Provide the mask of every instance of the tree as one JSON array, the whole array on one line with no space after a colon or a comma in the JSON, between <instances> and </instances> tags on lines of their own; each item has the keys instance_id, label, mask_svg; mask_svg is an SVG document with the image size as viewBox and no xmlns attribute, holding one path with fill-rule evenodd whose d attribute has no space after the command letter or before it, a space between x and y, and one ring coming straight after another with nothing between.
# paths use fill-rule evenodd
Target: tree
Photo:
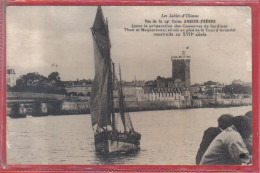
<instances>
[{"instance_id":1,"label":"tree","mask_svg":"<svg viewBox=\"0 0 260 173\"><path fill-rule=\"evenodd\" d=\"M24 75L17 79L16 86L15 85L14 90L24 92L46 92L46 88L48 84L48 79L42 75L38 73L34 72L35 73L29 73L25 75Z\"/></svg>"},{"instance_id":2,"label":"tree","mask_svg":"<svg viewBox=\"0 0 260 173\"><path fill-rule=\"evenodd\" d=\"M164 79L160 76L156 76L158 77L155 79L159 80Z\"/></svg>"},{"instance_id":3,"label":"tree","mask_svg":"<svg viewBox=\"0 0 260 173\"><path fill-rule=\"evenodd\" d=\"M64 82L62 82L58 72L53 72L48 75L49 87L49 91L47 92L51 93L62 94L66 94L65 86Z\"/></svg>"},{"instance_id":4,"label":"tree","mask_svg":"<svg viewBox=\"0 0 260 173\"><path fill-rule=\"evenodd\" d=\"M60 81L60 77L58 72L53 72L48 75L48 80L51 81L57 81L55 82Z\"/></svg>"},{"instance_id":5,"label":"tree","mask_svg":"<svg viewBox=\"0 0 260 173\"><path fill-rule=\"evenodd\" d=\"M154 88L157 86L156 80L151 80L146 82L145 83L145 87L149 87Z\"/></svg>"},{"instance_id":6,"label":"tree","mask_svg":"<svg viewBox=\"0 0 260 173\"><path fill-rule=\"evenodd\" d=\"M227 85L223 88L223 92L229 94L252 94L252 88L250 86L246 86L239 84L229 84L231 85Z\"/></svg>"},{"instance_id":7,"label":"tree","mask_svg":"<svg viewBox=\"0 0 260 173\"><path fill-rule=\"evenodd\" d=\"M18 92L25 92L44 93L64 94L66 94L66 92L65 87L63 83L60 79L59 74L58 72L52 72L49 76L48 74L48 78L38 73L34 72L35 73L29 73L20 77L17 81L16 86L11 90Z\"/></svg>"},{"instance_id":8,"label":"tree","mask_svg":"<svg viewBox=\"0 0 260 173\"><path fill-rule=\"evenodd\" d=\"M203 85L217 85L219 83L212 81L208 81L203 83L205 84Z\"/></svg>"},{"instance_id":9,"label":"tree","mask_svg":"<svg viewBox=\"0 0 260 173\"><path fill-rule=\"evenodd\" d=\"M53 72L49 74L48 77L49 85L52 87L61 87L62 85L62 81L61 83L60 77L58 72Z\"/></svg>"}]
</instances>

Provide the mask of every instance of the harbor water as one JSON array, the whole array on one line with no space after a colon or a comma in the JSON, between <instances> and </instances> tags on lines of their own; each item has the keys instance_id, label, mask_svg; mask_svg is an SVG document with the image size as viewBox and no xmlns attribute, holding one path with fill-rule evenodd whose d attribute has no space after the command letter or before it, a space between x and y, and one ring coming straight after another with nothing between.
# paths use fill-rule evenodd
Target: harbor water
<instances>
[{"instance_id":1,"label":"harbor water","mask_svg":"<svg viewBox=\"0 0 260 173\"><path fill-rule=\"evenodd\" d=\"M49 116L20 118L14 119L7 116L7 160L8 164L92 164L98 165L103 164L109 165L114 164L130 164L149 165L153 164L160 165L194 165L196 155L204 130L210 127L217 126L217 119L220 115L228 113L235 116L240 115L244 115L247 111L251 110L251 106L244 106L242 107L220 108L207 108L154 111L136 112L130 113L135 130L142 134L140 151L135 153L105 156L95 153L94 144L93 133L89 114L79 115Z\"/></svg>"}]
</instances>

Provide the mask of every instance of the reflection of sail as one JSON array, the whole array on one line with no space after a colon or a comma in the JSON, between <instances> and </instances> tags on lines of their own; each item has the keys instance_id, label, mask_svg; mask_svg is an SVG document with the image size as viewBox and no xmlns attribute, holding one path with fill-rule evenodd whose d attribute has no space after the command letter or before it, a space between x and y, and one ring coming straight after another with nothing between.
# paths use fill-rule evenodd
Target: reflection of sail
<instances>
[{"instance_id":1,"label":"reflection of sail","mask_svg":"<svg viewBox=\"0 0 260 173\"><path fill-rule=\"evenodd\" d=\"M95 77L93 83L91 98L90 102L91 114L92 125L98 124L99 127L104 127L111 124L111 96L111 82L109 82L111 75L111 70L110 47L110 43L108 35L107 25L104 20L102 12L101 7L98 7L97 13L94 24L92 28L92 32L94 45L95 67Z\"/></svg>"}]
</instances>

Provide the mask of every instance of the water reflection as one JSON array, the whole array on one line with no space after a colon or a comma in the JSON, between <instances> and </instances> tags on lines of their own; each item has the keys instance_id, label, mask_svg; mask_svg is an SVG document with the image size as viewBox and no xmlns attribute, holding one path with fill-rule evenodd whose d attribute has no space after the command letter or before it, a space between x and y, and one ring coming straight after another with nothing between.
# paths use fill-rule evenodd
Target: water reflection
<instances>
[{"instance_id":1,"label":"water reflection","mask_svg":"<svg viewBox=\"0 0 260 173\"><path fill-rule=\"evenodd\" d=\"M89 115L79 115L34 117L30 117L19 119L12 119L7 116L7 160L8 164L73 164L77 165L88 164L97 165L101 164L110 165L116 164L129 165L133 164L138 165L185 165L195 165L195 158L204 130L210 127L216 127L218 117L223 114L229 113L235 116L244 114L251 109L251 105L246 107L220 108L216 109L212 108L196 109L135 112L131 113L131 118L136 131L140 132L142 136L140 143L140 151L133 153L124 153L112 155L101 155L95 152L94 140L94 136Z\"/></svg>"},{"instance_id":2,"label":"water reflection","mask_svg":"<svg viewBox=\"0 0 260 173\"><path fill-rule=\"evenodd\" d=\"M98 162L98 164L109 165L120 164L118 165L126 164L126 162L137 158L140 153L140 149L139 151L133 151L125 153L113 153L107 154L95 153L95 160L99 161Z\"/></svg>"}]
</instances>

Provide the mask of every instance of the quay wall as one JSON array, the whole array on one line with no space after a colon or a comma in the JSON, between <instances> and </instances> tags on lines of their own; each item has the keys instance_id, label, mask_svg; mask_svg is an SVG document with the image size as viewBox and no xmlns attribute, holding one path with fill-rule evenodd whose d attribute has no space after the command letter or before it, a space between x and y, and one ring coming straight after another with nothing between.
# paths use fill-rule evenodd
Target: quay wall
<instances>
[{"instance_id":1,"label":"quay wall","mask_svg":"<svg viewBox=\"0 0 260 173\"><path fill-rule=\"evenodd\" d=\"M203 108L212 107L216 108L221 107L228 107L237 106L252 105L252 98L244 98L242 99L224 99L220 100L212 99L201 99L185 100L163 101L130 101L126 102L126 110L130 112L139 111L157 110L176 109L199 108ZM19 114L24 117L24 113L22 110L27 109L27 115L37 116L58 115L82 114L86 114L90 113L90 106L88 101L60 100L52 102L35 102L31 104L18 104L20 105L15 104L11 105L7 111L7 115L11 117L16 116L14 117L19 117L18 113ZM118 102L116 100L114 103L116 113L118 111Z\"/></svg>"},{"instance_id":2,"label":"quay wall","mask_svg":"<svg viewBox=\"0 0 260 173\"><path fill-rule=\"evenodd\" d=\"M207 99L187 100L164 101L153 101L133 102L128 102L126 103L128 112L129 111L136 111L155 110L174 109L178 109L195 108L199 108L216 107L214 108L223 107L243 106L244 106L253 104L252 103L252 99L250 98L245 98L241 99L227 99L223 100Z\"/></svg>"},{"instance_id":3,"label":"quay wall","mask_svg":"<svg viewBox=\"0 0 260 173\"><path fill-rule=\"evenodd\" d=\"M26 115L37 116L57 115L61 115L80 114L86 114L90 113L90 111L89 102L85 102L79 101L81 102L69 101L57 101L52 103L44 102L36 102L29 104L16 103L11 105L7 107L7 116L14 117L25 117Z\"/></svg>"},{"instance_id":4,"label":"quay wall","mask_svg":"<svg viewBox=\"0 0 260 173\"><path fill-rule=\"evenodd\" d=\"M71 101L62 101L60 102L56 102L51 104L47 103L48 114L51 115L60 115L77 114L86 114L90 113L90 111L89 102L85 102L79 101L81 102Z\"/></svg>"}]
</instances>

